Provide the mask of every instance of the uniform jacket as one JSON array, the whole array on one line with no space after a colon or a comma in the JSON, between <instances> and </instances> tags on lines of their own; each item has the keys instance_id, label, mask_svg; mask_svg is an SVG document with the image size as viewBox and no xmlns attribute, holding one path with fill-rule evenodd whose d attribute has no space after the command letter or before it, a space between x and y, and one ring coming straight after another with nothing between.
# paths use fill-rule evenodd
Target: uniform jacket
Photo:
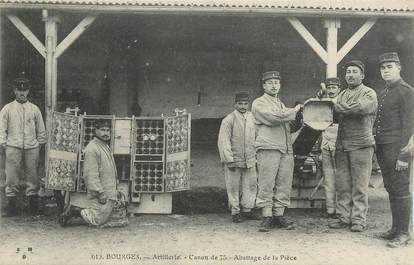
<instances>
[{"instance_id":1,"label":"uniform jacket","mask_svg":"<svg viewBox=\"0 0 414 265\"><path fill-rule=\"evenodd\" d=\"M256 137L255 146L257 150L264 149L271 149L278 150L284 153L293 153L290 131L290 122L295 120L296 112L291 108L286 108L284 104L277 98L264 94L263 96L256 99L252 105L252 112L255 120L256 130Z\"/></svg>"},{"instance_id":2,"label":"uniform jacket","mask_svg":"<svg viewBox=\"0 0 414 265\"><path fill-rule=\"evenodd\" d=\"M117 198L116 181L117 173L116 168L113 156L107 144L100 140L95 138L85 147L85 156L83 168L84 172L86 186L88 191L88 198L98 198L98 194L104 192L109 199L114 200L118 199Z\"/></svg>"},{"instance_id":3,"label":"uniform jacket","mask_svg":"<svg viewBox=\"0 0 414 265\"><path fill-rule=\"evenodd\" d=\"M339 125L337 143L336 147L341 150L348 151L356 150L362 148L372 146L375 144L374 137L372 131L376 113L378 103L377 102L376 91L362 84L357 87L352 89L348 88L340 92L337 99L337 103L335 105L335 111L338 115L338 121Z\"/></svg>"},{"instance_id":4,"label":"uniform jacket","mask_svg":"<svg viewBox=\"0 0 414 265\"><path fill-rule=\"evenodd\" d=\"M42 144L46 143L46 134L45 127L41 113L38 107L28 101L22 104L16 101L16 100L4 106L0 113L0 145L5 144L9 146L25 149L30 149L35 148Z\"/></svg>"},{"instance_id":5,"label":"uniform jacket","mask_svg":"<svg viewBox=\"0 0 414 265\"><path fill-rule=\"evenodd\" d=\"M251 168L256 164L254 141L255 141L255 129L254 120L251 112L247 111L244 116L239 111L235 110L224 118L221 124L218 140L218 147L221 161L226 164L232 164L237 167L244 167Z\"/></svg>"},{"instance_id":6,"label":"uniform jacket","mask_svg":"<svg viewBox=\"0 0 414 265\"><path fill-rule=\"evenodd\" d=\"M377 145L378 144L385 144L394 143L398 145L402 148L406 146L412 134L414 118L414 89L402 79L401 79L396 82L385 87L386 88L379 93L379 104L377 116L374 126L374 132ZM408 162L409 158L409 154L400 154L399 159Z\"/></svg>"}]
</instances>

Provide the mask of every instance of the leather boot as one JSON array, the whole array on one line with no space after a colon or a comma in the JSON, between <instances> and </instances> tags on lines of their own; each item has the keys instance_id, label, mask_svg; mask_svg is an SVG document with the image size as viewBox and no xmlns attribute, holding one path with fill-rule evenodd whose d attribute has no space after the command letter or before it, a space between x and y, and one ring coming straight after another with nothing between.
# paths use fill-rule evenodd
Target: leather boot
<instances>
[{"instance_id":1,"label":"leather boot","mask_svg":"<svg viewBox=\"0 0 414 265\"><path fill-rule=\"evenodd\" d=\"M82 208L76 206L70 205L68 209L59 216L58 220L59 224L63 227L66 227L70 219L76 217L81 217L81 212Z\"/></svg>"},{"instance_id":2,"label":"leather boot","mask_svg":"<svg viewBox=\"0 0 414 265\"><path fill-rule=\"evenodd\" d=\"M29 210L30 215L34 215L33 216L38 214L38 195L30 195L32 196L28 196Z\"/></svg>"},{"instance_id":3,"label":"leather boot","mask_svg":"<svg viewBox=\"0 0 414 265\"><path fill-rule=\"evenodd\" d=\"M391 212L392 218L392 226L390 230L383 232L379 234L378 235L379 238L387 240L392 240L396 235L397 230L396 228L397 220L395 219L399 218L397 216L396 207L397 207L394 199L390 195L389 199Z\"/></svg>"},{"instance_id":4,"label":"leather boot","mask_svg":"<svg viewBox=\"0 0 414 265\"><path fill-rule=\"evenodd\" d=\"M411 218L412 204L412 200L410 195L405 197L396 198L397 217L396 215L397 223L396 227L397 231L395 237L391 241L387 243L387 246L391 248L396 248L404 246L408 244L411 239L410 233L409 231Z\"/></svg>"},{"instance_id":5,"label":"leather boot","mask_svg":"<svg viewBox=\"0 0 414 265\"><path fill-rule=\"evenodd\" d=\"M2 217L12 217L17 215L17 211L16 204L17 201L15 196L11 196L13 197L6 197L5 203L5 207L3 212L2 210Z\"/></svg>"}]
</instances>

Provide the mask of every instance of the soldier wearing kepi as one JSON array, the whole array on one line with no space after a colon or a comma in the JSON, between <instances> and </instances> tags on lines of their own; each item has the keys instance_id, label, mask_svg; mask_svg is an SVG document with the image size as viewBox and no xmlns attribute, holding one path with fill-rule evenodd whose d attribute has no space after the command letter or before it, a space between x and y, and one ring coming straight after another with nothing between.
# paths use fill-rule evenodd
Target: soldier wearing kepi
<instances>
[{"instance_id":1,"label":"soldier wearing kepi","mask_svg":"<svg viewBox=\"0 0 414 265\"><path fill-rule=\"evenodd\" d=\"M392 217L392 228L379 236L390 241L386 246L393 247L399 247L407 244L410 239L409 228L412 205L412 201L410 189L410 176L408 168L410 157L410 153L401 151L407 145L412 134L414 118L413 112L414 92L413 88L402 79L400 75L401 67L398 54L394 52L379 55L380 72L382 77L385 82L385 87L379 94L379 106L374 128L376 141L378 162L380 166L383 178L384 185L389 195L389 199Z\"/></svg>"},{"instance_id":2,"label":"soldier wearing kepi","mask_svg":"<svg viewBox=\"0 0 414 265\"><path fill-rule=\"evenodd\" d=\"M250 99L248 93L242 93L237 93L235 97L235 110L224 118L221 124L218 140L218 146L220 157L224 167L225 180L229 202L231 209L232 218L233 222L237 223L241 222L245 219L258 219L252 212L255 203L257 192L257 184L256 163L254 142L255 140L255 128L253 116L249 110L249 103Z\"/></svg>"},{"instance_id":3,"label":"soldier wearing kepi","mask_svg":"<svg viewBox=\"0 0 414 265\"><path fill-rule=\"evenodd\" d=\"M89 142L85 149L85 157L83 167L86 187L87 189L87 207L83 209L72 205L69 205L65 212L61 215L59 221L62 226L66 226L69 219L73 217L81 217L88 224L92 226L102 226L107 223L113 213L114 208L117 204L118 195L117 188L117 174L116 167L113 156L108 145L111 138L111 127L109 121L103 120L98 120L95 124L95 136L93 140Z\"/></svg>"},{"instance_id":4,"label":"soldier wearing kepi","mask_svg":"<svg viewBox=\"0 0 414 265\"><path fill-rule=\"evenodd\" d=\"M292 224L283 217L285 208L290 205L290 196L292 184L294 160L293 159L293 151L290 132L290 122L295 120L297 113L302 106L298 105L294 108L288 108L279 100L278 95L281 87L280 80L280 74L276 71L262 73L262 83L264 95L254 100L252 107L252 111L255 121L257 137L255 142L258 171L258 195L256 201L256 206L262 208L263 220L258 231L267 232L275 226L282 228L292 228Z\"/></svg>"},{"instance_id":5,"label":"soldier wearing kepi","mask_svg":"<svg viewBox=\"0 0 414 265\"><path fill-rule=\"evenodd\" d=\"M333 219L337 219L336 208L336 194L335 181L336 177L335 175L336 171L335 156L336 144L338 129L338 123L334 123L322 132L321 152L322 156L322 169L324 177L324 186L326 202L326 206L327 214L328 218ZM330 99L335 103L340 90L340 82L339 78L333 77L335 78L327 78L324 84L321 84L322 88L320 92L323 93L318 93L318 97L325 97Z\"/></svg>"},{"instance_id":6,"label":"soldier wearing kepi","mask_svg":"<svg viewBox=\"0 0 414 265\"><path fill-rule=\"evenodd\" d=\"M364 64L358 60L354 60L345 64L345 77L348 87L339 93L334 109L338 117L339 124L335 156L336 164L336 178L337 208L340 215L339 219L329 223L329 228L349 228L353 232L361 232L367 229L368 195L368 186L372 168L372 158L374 150L374 137L372 133L373 125L377 108L377 99L376 92L362 83L365 69Z\"/></svg>"},{"instance_id":7,"label":"soldier wearing kepi","mask_svg":"<svg viewBox=\"0 0 414 265\"><path fill-rule=\"evenodd\" d=\"M3 218L17 215L16 202L16 198L19 188L18 188L21 170L24 170L24 178L26 185L26 189L25 193L29 203L29 210L32 215L36 215L38 211L38 202L39 178L37 170L41 145L46 144L46 132L41 112L37 106L28 101L28 96L30 88L30 81L26 77L23 73L11 83L16 97L14 101L4 106L0 113L0 146L5 149L6 158L5 162L6 184L5 190L6 198L6 206L2 214Z\"/></svg>"}]
</instances>

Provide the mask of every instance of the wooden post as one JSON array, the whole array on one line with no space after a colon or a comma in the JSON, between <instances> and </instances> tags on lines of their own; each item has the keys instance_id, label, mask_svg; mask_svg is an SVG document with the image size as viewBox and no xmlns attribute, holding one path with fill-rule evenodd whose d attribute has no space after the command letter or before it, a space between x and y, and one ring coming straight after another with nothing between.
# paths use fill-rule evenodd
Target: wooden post
<instances>
[{"instance_id":1,"label":"wooden post","mask_svg":"<svg viewBox=\"0 0 414 265\"><path fill-rule=\"evenodd\" d=\"M3 41L1 37L2 35L3 29L2 24L3 19L1 9L0 10L0 109L2 108L5 103L5 98L4 100L5 94L5 92L3 86L3 71L2 73L3 67Z\"/></svg>"},{"instance_id":2,"label":"wooden post","mask_svg":"<svg viewBox=\"0 0 414 265\"><path fill-rule=\"evenodd\" d=\"M46 52L45 67L45 103L46 127L50 129L51 121L51 112L55 110L57 102L57 60L55 54L57 43L57 24L58 20L56 16L51 15L47 10L43 10L42 14L45 25L45 48Z\"/></svg>"},{"instance_id":3,"label":"wooden post","mask_svg":"<svg viewBox=\"0 0 414 265\"><path fill-rule=\"evenodd\" d=\"M338 30L340 27L340 20L338 19L326 19L325 22L325 28L327 28L327 57L326 78L338 77L337 76L337 42Z\"/></svg>"}]
</instances>

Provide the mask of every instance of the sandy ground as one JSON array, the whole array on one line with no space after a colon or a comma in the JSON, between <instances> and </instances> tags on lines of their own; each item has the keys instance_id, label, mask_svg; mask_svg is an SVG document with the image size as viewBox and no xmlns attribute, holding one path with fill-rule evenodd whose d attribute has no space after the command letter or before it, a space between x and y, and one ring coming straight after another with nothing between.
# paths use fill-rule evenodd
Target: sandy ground
<instances>
[{"instance_id":1,"label":"sandy ground","mask_svg":"<svg viewBox=\"0 0 414 265\"><path fill-rule=\"evenodd\" d=\"M226 210L226 197L223 187L223 182L220 170L217 166L218 161L209 159L200 154L194 162L195 171L205 173L194 176L195 187L191 192L181 193L174 196L173 215L145 215L129 217L130 224L127 228L97 229L77 225L81 220L75 220L74 225L63 229L58 225L54 214L56 209L50 201L45 215L35 218L23 215L18 217L0 219L0 264L293 264L302 264L306 265L317 264L373 264L377 265L414 264L414 243L402 249L390 249L385 246L386 242L375 237L378 232L386 230L390 224L390 215L386 192L382 187L370 188L369 229L362 233L353 233L346 229L338 230L329 229L320 209L288 209L287 218L296 222L296 228L292 231L276 229L268 233L257 232L259 221L249 221L239 224L231 224L230 215ZM380 183L380 176L374 176L374 184Z\"/></svg>"}]
</instances>

